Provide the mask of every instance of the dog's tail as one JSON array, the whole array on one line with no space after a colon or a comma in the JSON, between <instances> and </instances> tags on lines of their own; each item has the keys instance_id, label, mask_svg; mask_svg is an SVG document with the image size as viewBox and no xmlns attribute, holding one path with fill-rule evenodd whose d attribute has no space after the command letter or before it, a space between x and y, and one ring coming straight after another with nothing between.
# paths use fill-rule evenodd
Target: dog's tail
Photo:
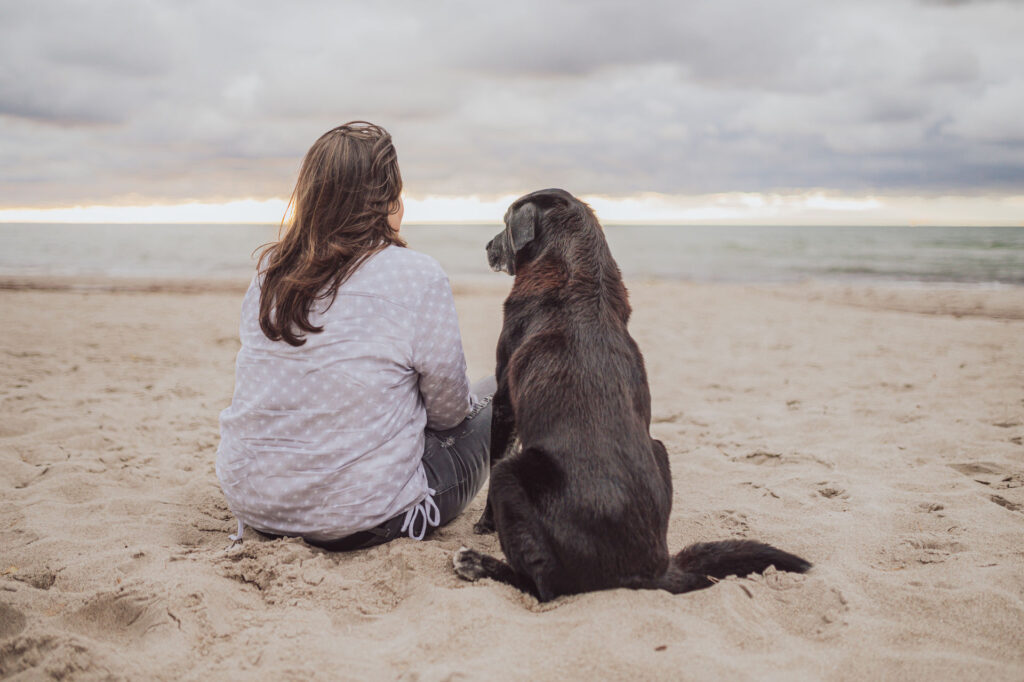
<instances>
[{"instance_id":1,"label":"dog's tail","mask_svg":"<svg viewBox=\"0 0 1024 682\"><path fill-rule=\"evenodd\" d=\"M668 570L661 576L651 579L639 580L631 586L652 589L662 589L675 594L706 588L718 580L730 575L745 576L751 573L761 573L771 565L780 570L802 573L810 569L813 564L799 557L763 543L747 540L726 540L694 544L682 550L671 558Z\"/></svg>"}]
</instances>

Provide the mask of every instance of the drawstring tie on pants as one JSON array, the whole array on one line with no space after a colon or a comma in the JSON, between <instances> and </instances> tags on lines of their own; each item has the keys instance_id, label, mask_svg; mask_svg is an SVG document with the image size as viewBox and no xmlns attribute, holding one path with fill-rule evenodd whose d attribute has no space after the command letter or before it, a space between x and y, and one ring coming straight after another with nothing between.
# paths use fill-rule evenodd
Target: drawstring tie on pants
<instances>
[{"instance_id":1,"label":"drawstring tie on pants","mask_svg":"<svg viewBox=\"0 0 1024 682\"><path fill-rule=\"evenodd\" d=\"M418 541L424 538L429 526L437 527L440 523L440 510L432 498L437 492L433 489L428 489L428 493L424 500L408 510L401 528L401 532L407 532L410 538ZM424 520L418 533L415 529L417 520L420 516Z\"/></svg>"},{"instance_id":2,"label":"drawstring tie on pants","mask_svg":"<svg viewBox=\"0 0 1024 682\"><path fill-rule=\"evenodd\" d=\"M440 525L440 510L433 498L437 491L428 488L428 493L424 500L414 506L407 511L401 529L401 533L407 533L410 538L418 541L423 539L430 527L436 527ZM241 542L246 525L236 517L237 525L237 530L235 534L229 535L229 539L234 543ZM417 522L422 518L422 522L417 532Z\"/></svg>"}]
</instances>

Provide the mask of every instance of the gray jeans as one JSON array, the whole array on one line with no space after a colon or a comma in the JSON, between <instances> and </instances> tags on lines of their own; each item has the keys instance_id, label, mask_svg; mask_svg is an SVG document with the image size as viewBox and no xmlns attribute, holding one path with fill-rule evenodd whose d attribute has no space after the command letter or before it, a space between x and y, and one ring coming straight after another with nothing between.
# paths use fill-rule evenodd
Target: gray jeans
<instances>
[{"instance_id":1,"label":"gray jeans","mask_svg":"<svg viewBox=\"0 0 1024 682\"><path fill-rule=\"evenodd\" d=\"M451 429L440 431L427 430L424 453L422 459L429 488L435 491L433 499L440 512L440 526L445 525L457 517L481 489L488 476L491 412L491 401L496 388L496 379L492 376L476 382L471 389L474 399L473 409L463 422ZM339 551L361 549L384 543L403 535L402 529L405 519L405 512L373 528L344 538L327 542L306 541L325 549ZM430 526L427 535L434 530Z\"/></svg>"}]
</instances>

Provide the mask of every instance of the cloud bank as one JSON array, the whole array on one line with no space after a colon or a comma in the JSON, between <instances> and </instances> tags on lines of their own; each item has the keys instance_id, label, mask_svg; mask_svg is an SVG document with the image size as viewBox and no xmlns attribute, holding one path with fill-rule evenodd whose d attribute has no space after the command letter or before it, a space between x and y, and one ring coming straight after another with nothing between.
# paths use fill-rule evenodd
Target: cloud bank
<instances>
[{"instance_id":1,"label":"cloud bank","mask_svg":"<svg viewBox=\"0 0 1024 682\"><path fill-rule=\"evenodd\" d=\"M1024 8L1016 2L906 2L899 0L846 3L743 0L720 2L476 2L304 3L107 0L0 4L0 206L38 207L97 204L227 200L286 196L302 155L319 133L346 120L365 118L388 127L396 141L409 194L497 197L555 184L586 195L765 193L821 189L849 194L1019 194L1024 184Z\"/></svg>"}]
</instances>

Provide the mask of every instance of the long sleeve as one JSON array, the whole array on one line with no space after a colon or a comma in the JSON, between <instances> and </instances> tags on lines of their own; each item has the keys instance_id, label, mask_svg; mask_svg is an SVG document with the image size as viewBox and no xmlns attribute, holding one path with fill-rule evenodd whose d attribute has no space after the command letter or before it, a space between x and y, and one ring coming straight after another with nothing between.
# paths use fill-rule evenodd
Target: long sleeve
<instances>
[{"instance_id":1,"label":"long sleeve","mask_svg":"<svg viewBox=\"0 0 1024 682\"><path fill-rule=\"evenodd\" d=\"M429 428L440 430L454 427L464 419L470 410L470 388L456 310L449 281L443 273L439 272L424 289L413 349L413 367L419 374L419 388L427 413L427 424Z\"/></svg>"},{"instance_id":2,"label":"long sleeve","mask_svg":"<svg viewBox=\"0 0 1024 682\"><path fill-rule=\"evenodd\" d=\"M433 258L396 245L370 255L342 285L333 301L325 300L310 310L310 321L324 331L309 334L300 348L266 338L259 325L260 281L254 278L242 307L241 346L236 364L235 392L231 405L222 412L216 472L231 509L241 523L261 531L327 541L372 528L421 502L429 490L423 464L424 428L442 429L458 425L468 413L470 392L452 292L443 268Z\"/></svg>"}]
</instances>

